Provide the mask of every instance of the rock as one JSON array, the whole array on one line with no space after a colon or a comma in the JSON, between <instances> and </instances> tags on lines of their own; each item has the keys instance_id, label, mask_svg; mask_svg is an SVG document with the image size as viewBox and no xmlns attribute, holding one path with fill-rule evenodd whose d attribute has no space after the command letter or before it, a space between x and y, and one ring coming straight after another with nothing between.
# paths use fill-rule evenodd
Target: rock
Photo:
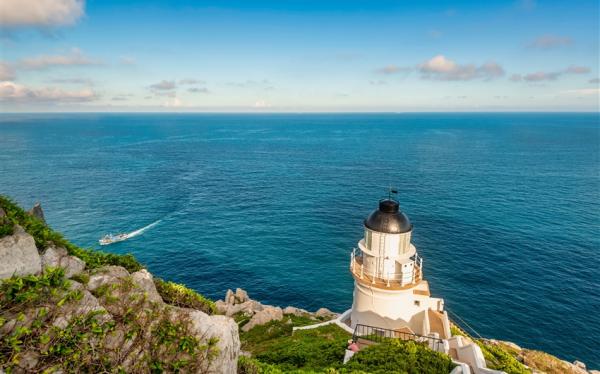
<instances>
[{"instance_id":1,"label":"rock","mask_svg":"<svg viewBox=\"0 0 600 374\"><path fill-rule=\"evenodd\" d=\"M5 217L6 215L5 210L4 212L3 208L0 207L0 218Z\"/></svg>"},{"instance_id":2,"label":"rock","mask_svg":"<svg viewBox=\"0 0 600 374\"><path fill-rule=\"evenodd\" d=\"M221 300L217 300L215 303L216 308L219 314L226 314L227 308L230 305L225 302L226 301Z\"/></svg>"},{"instance_id":3,"label":"rock","mask_svg":"<svg viewBox=\"0 0 600 374\"><path fill-rule=\"evenodd\" d=\"M589 370L588 373L591 374L600 374L600 370Z\"/></svg>"},{"instance_id":4,"label":"rock","mask_svg":"<svg viewBox=\"0 0 600 374\"><path fill-rule=\"evenodd\" d=\"M283 320L283 312L280 307L264 306L264 309L255 313L252 317L249 322L245 324L242 328L243 331L246 332L258 325L262 325L274 320Z\"/></svg>"},{"instance_id":5,"label":"rock","mask_svg":"<svg viewBox=\"0 0 600 374\"><path fill-rule=\"evenodd\" d=\"M38 352L32 351L26 351L19 355L19 361L18 366L23 369L27 371L29 371L33 369L37 364L38 363L40 354Z\"/></svg>"},{"instance_id":6,"label":"rock","mask_svg":"<svg viewBox=\"0 0 600 374\"><path fill-rule=\"evenodd\" d=\"M65 328L73 317L78 316L82 316L93 311L98 311L102 313L96 317L98 321L108 322L113 318L111 316L107 311L99 302L97 298L92 295L82 284L71 280L70 283L70 290L79 290L82 294L82 298L77 303L73 304L66 303L60 308L59 317L54 320L52 325L61 328Z\"/></svg>"},{"instance_id":7,"label":"rock","mask_svg":"<svg viewBox=\"0 0 600 374\"><path fill-rule=\"evenodd\" d=\"M145 269L140 270L132 274L131 275L134 283L140 290L144 292L148 300L152 302L163 302L162 298L156 289L152 275Z\"/></svg>"},{"instance_id":8,"label":"rock","mask_svg":"<svg viewBox=\"0 0 600 374\"><path fill-rule=\"evenodd\" d=\"M206 340L212 337L218 338L217 348L218 352L211 363L212 372L231 374L237 373L237 362L239 355L240 347L240 343L237 323L233 319L223 316L216 315L210 316L200 311L187 309L193 328L196 332L197 337L202 340ZM177 309L186 310L181 308Z\"/></svg>"},{"instance_id":9,"label":"rock","mask_svg":"<svg viewBox=\"0 0 600 374\"><path fill-rule=\"evenodd\" d=\"M57 247L53 246L48 247L41 257L42 264L42 268L50 267L61 267L65 269L65 276L70 279L73 275L81 273L85 268L85 262L77 257L73 256L69 256L67 250L61 247Z\"/></svg>"},{"instance_id":10,"label":"rock","mask_svg":"<svg viewBox=\"0 0 600 374\"><path fill-rule=\"evenodd\" d=\"M320 308L315 312L315 316L318 317L334 317L338 315L326 308Z\"/></svg>"},{"instance_id":11,"label":"rock","mask_svg":"<svg viewBox=\"0 0 600 374\"><path fill-rule=\"evenodd\" d=\"M246 291L240 288L237 288L235 294L235 302L238 303L243 303L249 300L250 300L248 295Z\"/></svg>"},{"instance_id":12,"label":"rock","mask_svg":"<svg viewBox=\"0 0 600 374\"><path fill-rule=\"evenodd\" d=\"M587 369L585 363L581 362L582 361L575 360L573 363L573 365L581 369L585 370Z\"/></svg>"},{"instance_id":13,"label":"rock","mask_svg":"<svg viewBox=\"0 0 600 374\"><path fill-rule=\"evenodd\" d=\"M95 271L93 275L91 275L87 286L89 290L94 291L101 286L107 284L112 284L116 283L121 279L125 278L129 275L128 271L124 268L120 266L105 266Z\"/></svg>"},{"instance_id":14,"label":"rock","mask_svg":"<svg viewBox=\"0 0 600 374\"><path fill-rule=\"evenodd\" d=\"M43 222L44 224L46 223L43 210L40 203L36 203L28 213L32 216L37 218Z\"/></svg>"},{"instance_id":15,"label":"rock","mask_svg":"<svg viewBox=\"0 0 600 374\"><path fill-rule=\"evenodd\" d=\"M286 314L291 314L297 316L301 316L310 314L309 312L303 309L294 307L292 306L287 306L287 307L283 309L283 313Z\"/></svg>"},{"instance_id":16,"label":"rock","mask_svg":"<svg viewBox=\"0 0 600 374\"><path fill-rule=\"evenodd\" d=\"M37 274L41 272L41 260L36 247L33 237L25 232L20 226L16 225L13 235L6 236L0 239L0 279L4 279L9 278L14 275L22 276L32 274Z\"/></svg>"},{"instance_id":17,"label":"rock","mask_svg":"<svg viewBox=\"0 0 600 374\"><path fill-rule=\"evenodd\" d=\"M226 293L224 301L228 304L233 305L235 304L235 296L232 290L228 289Z\"/></svg>"}]
</instances>

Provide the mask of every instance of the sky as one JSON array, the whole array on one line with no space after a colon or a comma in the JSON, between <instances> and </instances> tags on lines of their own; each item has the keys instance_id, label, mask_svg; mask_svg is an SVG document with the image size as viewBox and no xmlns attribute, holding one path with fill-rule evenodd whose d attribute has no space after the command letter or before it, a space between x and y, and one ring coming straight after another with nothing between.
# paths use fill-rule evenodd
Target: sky
<instances>
[{"instance_id":1,"label":"sky","mask_svg":"<svg viewBox=\"0 0 600 374\"><path fill-rule=\"evenodd\" d=\"M506 1L352 1L276 0L272 1L42 0L2 0L0 7L0 109L4 112L151 112L155 111L194 112L308 112L599 111L599 1L556 1L528 0Z\"/></svg>"}]
</instances>

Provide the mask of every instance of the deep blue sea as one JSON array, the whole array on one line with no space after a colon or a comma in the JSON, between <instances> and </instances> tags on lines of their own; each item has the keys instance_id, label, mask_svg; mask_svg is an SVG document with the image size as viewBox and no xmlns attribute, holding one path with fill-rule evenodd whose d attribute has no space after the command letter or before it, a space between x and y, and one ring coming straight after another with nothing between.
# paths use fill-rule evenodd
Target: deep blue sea
<instances>
[{"instance_id":1,"label":"deep blue sea","mask_svg":"<svg viewBox=\"0 0 600 374\"><path fill-rule=\"evenodd\" d=\"M103 248L116 253L131 252L159 277L183 283L212 298L222 298L228 288L242 287L261 302L283 306L293 305L313 310L325 306L339 312L351 307L353 282L348 270L350 252L363 233L362 222L391 185L398 187L401 208L414 222L413 242L424 259L424 272L434 296L444 297L448 309L463 319L484 336L513 341L525 347L544 350L569 360L580 359L593 368L600 368L600 122L598 114L237 114L66 114L22 115L4 114L0 116L0 193L9 195L26 208L41 200L48 223L78 245L99 248L96 241L105 233L129 232L160 220L158 224L137 237Z\"/></svg>"}]
</instances>

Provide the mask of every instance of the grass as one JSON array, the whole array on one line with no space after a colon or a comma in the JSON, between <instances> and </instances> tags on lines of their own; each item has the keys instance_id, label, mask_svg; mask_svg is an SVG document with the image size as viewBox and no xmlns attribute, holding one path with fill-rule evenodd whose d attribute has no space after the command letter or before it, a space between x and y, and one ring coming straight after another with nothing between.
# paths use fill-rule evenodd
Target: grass
<instances>
[{"instance_id":1,"label":"grass","mask_svg":"<svg viewBox=\"0 0 600 374\"><path fill-rule=\"evenodd\" d=\"M451 332L453 336L463 336L468 338L477 344L481 349L486 361L487 367L491 369L504 371L509 374L528 374L532 372L516 358L518 352L505 346L488 344L483 339L476 339L470 336L457 326L451 325Z\"/></svg>"},{"instance_id":2,"label":"grass","mask_svg":"<svg viewBox=\"0 0 600 374\"><path fill-rule=\"evenodd\" d=\"M249 331L241 333L242 349L252 354L252 358L241 357L238 364L238 372L242 374L269 374L292 373L300 374L317 373L342 374L351 373L403 373L407 374L426 373L449 373L454 366L449 356L431 350L426 346L418 343L393 340L365 348L355 355L347 364L343 366L343 359L348 340L351 339L351 335L333 323L313 329L292 331L294 326L318 323L310 318L286 315L282 321L272 321L264 325L255 327ZM245 319L241 316L233 316L242 323Z\"/></svg>"},{"instance_id":3,"label":"grass","mask_svg":"<svg viewBox=\"0 0 600 374\"><path fill-rule=\"evenodd\" d=\"M176 306L201 310L210 315L216 313L217 311L215 303L194 291L180 284L168 281L165 281L159 278L154 278L154 282L157 290L165 303Z\"/></svg>"}]
</instances>

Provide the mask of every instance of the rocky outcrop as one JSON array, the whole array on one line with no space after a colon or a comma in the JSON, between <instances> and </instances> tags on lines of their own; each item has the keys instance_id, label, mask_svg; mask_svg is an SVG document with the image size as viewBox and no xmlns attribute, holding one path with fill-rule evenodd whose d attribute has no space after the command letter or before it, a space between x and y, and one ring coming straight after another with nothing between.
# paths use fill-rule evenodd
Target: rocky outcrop
<instances>
[{"instance_id":1,"label":"rocky outcrop","mask_svg":"<svg viewBox=\"0 0 600 374\"><path fill-rule=\"evenodd\" d=\"M482 341L487 345L496 346L501 348L505 351L516 357L518 361L530 368L534 374L595 374L599 372L593 370L587 370L586 365L582 362L577 360L571 363L544 352L522 348L518 345L512 342L504 341L493 339L483 339Z\"/></svg>"},{"instance_id":2,"label":"rocky outcrop","mask_svg":"<svg viewBox=\"0 0 600 374\"><path fill-rule=\"evenodd\" d=\"M314 313L293 306L289 306L283 309L277 306L265 305L249 297L247 292L241 288L237 288L235 292L228 289L223 300L218 300L215 304L219 313L229 316L233 316L241 313L250 319L241 327L242 331L247 332L257 326L266 324L272 321L279 321L283 319L285 315L293 315L297 317L308 317L316 322L329 320L337 317L338 315L325 308L321 308Z\"/></svg>"},{"instance_id":3,"label":"rocky outcrop","mask_svg":"<svg viewBox=\"0 0 600 374\"><path fill-rule=\"evenodd\" d=\"M44 252L41 257L42 268L53 267L60 267L64 268L66 277L70 278L76 274L81 273L85 268L85 262L74 256L70 256L65 248L51 245Z\"/></svg>"},{"instance_id":4,"label":"rocky outcrop","mask_svg":"<svg viewBox=\"0 0 600 374\"><path fill-rule=\"evenodd\" d=\"M263 325L271 321L279 321L283 319L283 310L279 307L266 306L261 310L255 313L249 321L241 329L246 332L258 325Z\"/></svg>"},{"instance_id":5,"label":"rocky outcrop","mask_svg":"<svg viewBox=\"0 0 600 374\"><path fill-rule=\"evenodd\" d=\"M15 226L13 235L10 235L0 238L0 279L4 279L9 278L14 275L21 276L32 274L37 274L41 272L41 260L37 249L33 237L25 232L20 226Z\"/></svg>"},{"instance_id":6,"label":"rocky outcrop","mask_svg":"<svg viewBox=\"0 0 600 374\"><path fill-rule=\"evenodd\" d=\"M237 373L237 362L240 352L240 346L241 346L237 324L232 319L225 316L209 316L200 311L188 309L186 310L181 310L181 313L187 313L192 323L197 336L202 337L210 336L218 339L217 347L218 351L218 355L213 360L211 365L215 372L224 373Z\"/></svg>"},{"instance_id":7,"label":"rocky outcrop","mask_svg":"<svg viewBox=\"0 0 600 374\"><path fill-rule=\"evenodd\" d=\"M317 317L328 318L333 318L337 317L337 313L335 313L326 308L320 308L315 312L315 316Z\"/></svg>"},{"instance_id":8,"label":"rocky outcrop","mask_svg":"<svg viewBox=\"0 0 600 374\"><path fill-rule=\"evenodd\" d=\"M65 270L65 279L78 274L85 284L67 279L62 287L59 283L45 287L56 287L48 296L26 304L19 304L5 310L0 310L0 319L4 320L0 327L0 338L28 329L37 329L37 334L56 334L57 329L71 330L82 324L81 318L94 318L96 327L88 326L89 342L94 349L85 354L97 354L100 359L108 359L128 372L150 372L149 365L152 360L163 361L165 365L183 360L192 362L189 372L218 373L236 373L240 346L238 326L233 319L222 315L210 315L198 310L166 304L156 288L152 274L145 269L131 273L121 266L107 266L87 271L85 262L77 257L69 255L66 248L50 245L39 254L34 238L18 226L14 226L13 234L0 238L0 280L16 276L52 274L49 269L60 267ZM18 366L12 366L0 358L0 374L3 368L11 367L11 371L17 373L40 371L47 363L41 347L28 347L24 345L19 353ZM194 351L176 351L161 347L165 339L162 331L166 328L169 334L179 334L168 339L188 336L201 344ZM242 303L245 310L261 310L260 304L251 300L243 290L231 294L231 300ZM102 335L103 326L109 326L106 335ZM169 320L172 327L164 326Z\"/></svg>"},{"instance_id":9,"label":"rocky outcrop","mask_svg":"<svg viewBox=\"0 0 600 374\"><path fill-rule=\"evenodd\" d=\"M35 203L34 205L28 212L30 215L37 218L44 223L46 223L44 213L40 203L38 202L39 203Z\"/></svg>"}]
</instances>

